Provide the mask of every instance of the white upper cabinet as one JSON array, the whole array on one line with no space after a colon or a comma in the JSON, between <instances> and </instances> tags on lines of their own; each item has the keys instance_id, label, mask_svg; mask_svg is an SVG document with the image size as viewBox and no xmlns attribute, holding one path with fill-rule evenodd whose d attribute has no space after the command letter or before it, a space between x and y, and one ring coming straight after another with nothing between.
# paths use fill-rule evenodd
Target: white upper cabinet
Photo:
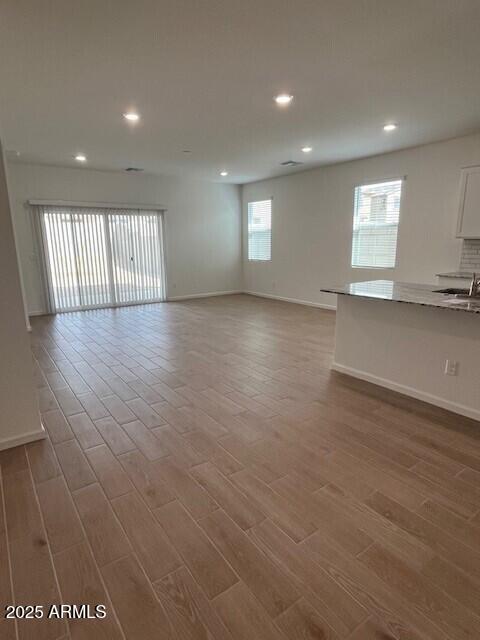
<instances>
[{"instance_id":1,"label":"white upper cabinet","mask_svg":"<svg viewBox=\"0 0 480 640\"><path fill-rule=\"evenodd\" d=\"M462 238L480 238L480 166L464 168L461 173L459 210L457 228L457 237Z\"/></svg>"}]
</instances>

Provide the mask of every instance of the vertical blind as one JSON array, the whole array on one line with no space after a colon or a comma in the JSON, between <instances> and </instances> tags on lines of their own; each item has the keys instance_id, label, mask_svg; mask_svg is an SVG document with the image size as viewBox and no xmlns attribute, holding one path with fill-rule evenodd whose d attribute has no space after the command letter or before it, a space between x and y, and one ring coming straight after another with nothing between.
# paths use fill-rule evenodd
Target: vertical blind
<instances>
[{"instance_id":1,"label":"vertical blind","mask_svg":"<svg viewBox=\"0 0 480 640\"><path fill-rule=\"evenodd\" d=\"M109 231L112 250L113 280L115 287L115 298L117 303L124 303L157 300L164 299L163 272L163 265L161 247L161 222L159 213L144 211L133 215L122 213L108 216Z\"/></svg>"},{"instance_id":2,"label":"vertical blind","mask_svg":"<svg viewBox=\"0 0 480 640\"><path fill-rule=\"evenodd\" d=\"M352 250L352 267L389 268L394 268L396 260L397 237L402 186L403 180L395 180L359 186L355 187Z\"/></svg>"},{"instance_id":3,"label":"vertical blind","mask_svg":"<svg viewBox=\"0 0 480 640\"><path fill-rule=\"evenodd\" d=\"M258 260L267 261L271 260L271 227L272 199L267 200L248 202L248 260Z\"/></svg>"},{"instance_id":4,"label":"vertical blind","mask_svg":"<svg viewBox=\"0 0 480 640\"><path fill-rule=\"evenodd\" d=\"M95 208L52 206L39 206L50 307L51 311L66 311L163 300L165 296L161 213L157 211L135 210L131 211Z\"/></svg>"}]
</instances>

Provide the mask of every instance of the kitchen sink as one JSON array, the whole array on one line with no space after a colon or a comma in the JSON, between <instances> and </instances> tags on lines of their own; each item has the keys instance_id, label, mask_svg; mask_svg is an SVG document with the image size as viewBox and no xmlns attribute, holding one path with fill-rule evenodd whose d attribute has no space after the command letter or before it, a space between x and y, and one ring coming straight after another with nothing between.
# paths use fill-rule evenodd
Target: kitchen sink
<instances>
[{"instance_id":1,"label":"kitchen sink","mask_svg":"<svg viewBox=\"0 0 480 640\"><path fill-rule=\"evenodd\" d=\"M469 290L464 288L447 288L445 289L439 290L435 290L436 293L440 293L453 295L457 295L468 296L469 292Z\"/></svg>"}]
</instances>

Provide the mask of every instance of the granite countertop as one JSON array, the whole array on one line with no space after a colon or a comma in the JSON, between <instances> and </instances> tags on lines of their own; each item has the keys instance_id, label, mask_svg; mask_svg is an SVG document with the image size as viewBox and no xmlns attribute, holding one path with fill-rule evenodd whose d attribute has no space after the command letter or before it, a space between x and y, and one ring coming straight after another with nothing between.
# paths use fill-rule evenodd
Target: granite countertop
<instances>
[{"instance_id":1,"label":"granite countertop","mask_svg":"<svg viewBox=\"0 0 480 640\"><path fill-rule=\"evenodd\" d=\"M407 283L384 280L374 280L347 284L340 287L323 288L319 291L369 299L375 299L449 309L474 313L480 313L480 298L473 299L457 298L453 295L438 293L444 287L437 285Z\"/></svg>"},{"instance_id":2,"label":"granite countertop","mask_svg":"<svg viewBox=\"0 0 480 640\"><path fill-rule=\"evenodd\" d=\"M456 271L456 272L437 273L436 276L441 277L457 278L462 279L471 279L473 275L473 272Z\"/></svg>"}]
</instances>

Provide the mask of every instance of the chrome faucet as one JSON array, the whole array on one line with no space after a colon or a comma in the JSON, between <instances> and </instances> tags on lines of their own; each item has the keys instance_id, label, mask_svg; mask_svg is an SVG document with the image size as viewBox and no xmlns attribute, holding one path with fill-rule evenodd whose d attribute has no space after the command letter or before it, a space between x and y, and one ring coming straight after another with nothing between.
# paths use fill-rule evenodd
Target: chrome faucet
<instances>
[{"instance_id":1,"label":"chrome faucet","mask_svg":"<svg viewBox=\"0 0 480 640\"><path fill-rule=\"evenodd\" d=\"M473 273L471 282L469 290L469 297L475 297L480 296L480 278L477 278L477 277L476 273Z\"/></svg>"}]
</instances>

